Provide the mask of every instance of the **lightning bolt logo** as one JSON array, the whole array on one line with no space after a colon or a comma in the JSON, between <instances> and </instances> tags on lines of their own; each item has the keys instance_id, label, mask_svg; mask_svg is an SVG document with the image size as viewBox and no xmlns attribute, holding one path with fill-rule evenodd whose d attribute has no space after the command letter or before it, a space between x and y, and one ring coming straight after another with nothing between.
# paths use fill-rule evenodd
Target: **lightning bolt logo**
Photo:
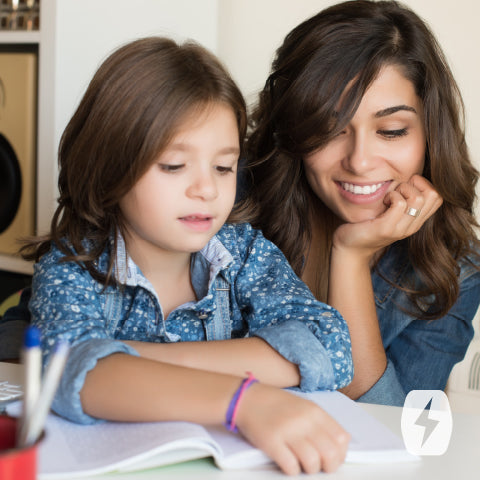
<instances>
[{"instance_id":1,"label":"lightning bolt logo","mask_svg":"<svg viewBox=\"0 0 480 480\"><path fill-rule=\"evenodd\" d=\"M440 421L429 418L431 405L432 404L433 396L429 401L424 408L422 412L418 417L415 423L415 425L424 427L424 431L423 438L421 445L422 447L431 435L437 426Z\"/></svg>"},{"instance_id":2,"label":"lightning bolt logo","mask_svg":"<svg viewBox=\"0 0 480 480\"><path fill-rule=\"evenodd\" d=\"M402 434L405 446L409 453L416 455L441 455L445 453L448 448L453 428L453 421L447 395L441 390L411 390L407 395L403 406L401 421L401 426Z\"/></svg>"}]
</instances>

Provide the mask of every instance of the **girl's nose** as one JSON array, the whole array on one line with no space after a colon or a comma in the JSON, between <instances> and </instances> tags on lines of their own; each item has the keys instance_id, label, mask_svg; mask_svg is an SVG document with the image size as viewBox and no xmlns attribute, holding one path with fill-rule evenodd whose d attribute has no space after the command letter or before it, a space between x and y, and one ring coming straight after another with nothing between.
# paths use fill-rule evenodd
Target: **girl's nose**
<instances>
[{"instance_id":1,"label":"girl's nose","mask_svg":"<svg viewBox=\"0 0 480 480\"><path fill-rule=\"evenodd\" d=\"M191 182L187 190L188 195L193 198L200 198L204 200L211 200L217 197L218 192L216 182L214 177L212 173L208 172L196 172L193 177Z\"/></svg>"}]
</instances>

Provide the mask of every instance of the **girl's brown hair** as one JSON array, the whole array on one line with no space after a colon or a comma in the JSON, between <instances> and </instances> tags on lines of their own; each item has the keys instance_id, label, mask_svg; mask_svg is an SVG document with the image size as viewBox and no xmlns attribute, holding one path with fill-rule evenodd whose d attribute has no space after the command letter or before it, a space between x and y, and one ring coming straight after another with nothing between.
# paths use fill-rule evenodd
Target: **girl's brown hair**
<instances>
[{"instance_id":1,"label":"girl's brown hair","mask_svg":"<svg viewBox=\"0 0 480 480\"><path fill-rule=\"evenodd\" d=\"M115 258L117 233L124 231L118 202L136 183L166 146L180 124L193 110L205 108L213 102L223 102L232 108L237 118L240 143L242 145L246 129L246 110L243 96L230 76L215 56L193 42L180 45L169 39L156 37L137 40L118 49L105 60L93 77L77 109L62 135L59 151L59 193L58 206L53 217L49 235L35 239L21 249L25 259L37 260L48 251L53 241L64 254L63 261L74 261L83 265L92 276L103 283L111 281ZM111 250L109 268L106 277L97 270L95 262L108 246Z\"/></svg>"},{"instance_id":2,"label":"girl's brown hair","mask_svg":"<svg viewBox=\"0 0 480 480\"><path fill-rule=\"evenodd\" d=\"M254 225L262 229L265 235L281 248L297 273L301 274L305 255L311 238L311 218L323 223L325 251L323 263L318 267L321 278L314 294L325 301L328 284L329 252L332 235L337 221L332 213L312 192L306 180L302 160L304 156L327 144L352 118L366 90L385 65L396 65L412 83L424 107L427 142L424 175L433 184L444 200L442 207L423 226L420 231L403 241L420 285L396 286L407 290L415 306L420 307L429 295L435 296L428 313L419 313L424 318L437 318L446 313L458 298L458 259L473 253L478 244L474 230L476 225L473 209L478 174L470 160L465 141L463 104L458 88L441 50L431 31L417 15L397 2L360 0L341 3L326 9L298 26L288 35L276 54L271 73L262 92L252 118L252 131L247 146L252 182L251 195L237 209L238 218L253 211L255 216ZM340 111L336 112L344 91Z\"/></svg>"}]
</instances>

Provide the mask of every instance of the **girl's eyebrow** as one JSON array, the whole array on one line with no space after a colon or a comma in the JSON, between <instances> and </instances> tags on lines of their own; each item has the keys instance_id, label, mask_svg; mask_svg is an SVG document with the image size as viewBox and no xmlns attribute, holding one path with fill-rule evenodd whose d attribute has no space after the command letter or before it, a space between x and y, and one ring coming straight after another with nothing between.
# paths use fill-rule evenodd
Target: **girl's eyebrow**
<instances>
[{"instance_id":1,"label":"girl's eyebrow","mask_svg":"<svg viewBox=\"0 0 480 480\"><path fill-rule=\"evenodd\" d=\"M227 155L231 154L238 155L240 154L240 149L237 147L225 147L218 152L221 154Z\"/></svg>"},{"instance_id":2,"label":"girl's eyebrow","mask_svg":"<svg viewBox=\"0 0 480 480\"><path fill-rule=\"evenodd\" d=\"M375 113L375 118L379 118L394 114L395 113L399 111L407 111L415 113L417 113L416 109L410 106L404 105L396 105L398 106L394 106L386 108Z\"/></svg>"},{"instance_id":3,"label":"girl's eyebrow","mask_svg":"<svg viewBox=\"0 0 480 480\"><path fill-rule=\"evenodd\" d=\"M188 143L179 142L171 145L166 148L166 151L171 151L186 152L193 149ZM240 154L240 148L236 146L225 146L227 147L220 148L217 153L223 155L227 155L231 154L238 155Z\"/></svg>"}]
</instances>

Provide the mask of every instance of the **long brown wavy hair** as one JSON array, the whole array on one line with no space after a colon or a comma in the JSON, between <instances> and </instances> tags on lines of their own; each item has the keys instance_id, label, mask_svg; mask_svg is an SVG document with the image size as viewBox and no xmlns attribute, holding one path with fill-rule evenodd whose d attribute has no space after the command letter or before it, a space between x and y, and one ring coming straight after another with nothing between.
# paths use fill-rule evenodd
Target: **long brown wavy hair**
<instances>
[{"instance_id":1,"label":"long brown wavy hair","mask_svg":"<svg viewBox=\"0 0 480 480\"><path fill-rule=\"evenodd\" d=\"M111 282L117 246L117 234L125 231L118 202L136 183L166 146L183 120L193 111L207 108L212 102L222 102L231 107L237 118L240 146L243 142L247 124L245 103L242 94L226 70L214 55L191 41L180 45L169 39L158 37L149 37L132 42L118 49L105 60L93 77L77 109L62 135L59 150L59 198L48 235L33 239L21 249L24 259L37 260L49 250L53 241L64 254L63 261L74 261L85 267L94 278L106 284ZM110 248L110 262L107 275L100 274L95 262L106 248Z\"/></svg>"},{"instance_id":2,"label":"long brown wavy hair","mask_svg":"<svg viewBox=\"0 0 480 480\"><path fill-rule=\"evenodd\" d=\"M328 285L329 257L333 232L339 221L311 190L306 179L302 159L308 154L324 146L347 125L358 107L364 94L383 66L396 65L412 83L423 105L425 115L426 155L423 175L432 183L444 200L443 205L423 226L418 232L403 241L414 275L409 286L394 285L408 292L415 312L432 293L435 299L427 314L422 307L419 313L422 318L438 318L447 312L458 298L458 260L474 253L479 245L473 228L477 225L473 211L478 173L470 161L464 134L464 108L459 90L436 39L423 21L409 9L394 1L378 1L359 0L340 3L328 8L302 23L289 33L278 50L271 71L252 116L252 130L248 142L248 165L251 175L251 194L237 209L238 218L254 211L253 225L264 230L265 235L280 247L299 276L312 235L312 218L323 225L324 258L318 266L320 279L314 293L325 302ZM348 89L338 111L339 100L349 83Z\"/></svg>"}]
</instances>

